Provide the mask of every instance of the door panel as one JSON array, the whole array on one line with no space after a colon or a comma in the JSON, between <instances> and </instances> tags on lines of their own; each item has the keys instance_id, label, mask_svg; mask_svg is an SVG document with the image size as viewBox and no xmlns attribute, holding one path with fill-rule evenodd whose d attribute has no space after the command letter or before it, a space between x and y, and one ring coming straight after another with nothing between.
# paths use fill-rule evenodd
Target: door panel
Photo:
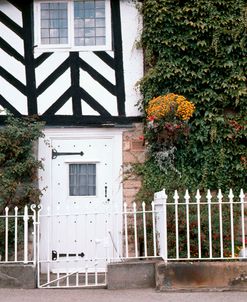
<instances>
[{"instance_id":1,"label":"door panel","mask_svg":"<svg viewBox=\"0 0 247 302\"><path fill-rule=\"evenodd\" d=\"M54 140L52 146L56 151L56 157L52 161L52 219L50 244L53 261L51 267L52 272L69 272L77 270L81 271L93 269L104 270L107 264L107 260L111 255L108 231L111 229L109 215L112 205L111 197L112 189L112 139L68 139L66 140Z\"/></svg>"}]
</instances>

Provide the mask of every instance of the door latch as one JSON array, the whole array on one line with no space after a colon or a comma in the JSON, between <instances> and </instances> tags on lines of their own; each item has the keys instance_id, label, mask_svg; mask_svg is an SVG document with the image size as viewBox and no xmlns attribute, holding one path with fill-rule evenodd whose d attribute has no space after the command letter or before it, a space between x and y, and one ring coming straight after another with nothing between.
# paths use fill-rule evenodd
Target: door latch
<instances>
[{"instance_id":1,"label":"door latch","mask_svg":"<svg viewBox=\"0 0 247 302\"><path fill-rule=\"evenodd\" d=\"M59 258L66 257L77 257L75 256L82 257L82 258L86 255L82 252L78 254L74 253L59 253L58 255L57 251L53 250L52 251L52 261L56 261L57 260L57 256L59 256Z\"/></svg>"}]
</instances>

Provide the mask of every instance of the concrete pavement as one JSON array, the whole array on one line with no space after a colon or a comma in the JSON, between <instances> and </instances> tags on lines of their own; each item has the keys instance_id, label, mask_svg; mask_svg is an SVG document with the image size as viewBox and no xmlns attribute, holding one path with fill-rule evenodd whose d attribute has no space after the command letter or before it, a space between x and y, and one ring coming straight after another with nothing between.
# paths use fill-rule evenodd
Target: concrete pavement
<instances>
[{"instance_id":1,"label":"concrete pavement","mask_svg":"<svg viewBox=\"0 0 247 302\"><path fill-rule=\"evenodd\" d=\"M0 289L0 302L157 302L161 301L166 302L220 302L247 302L247 292L209 292L177 293L161 293L157 292L153 289L142 289L120 290L90 289L36 289L32 290L16 289Z\"/></svg>"}]
</instances>

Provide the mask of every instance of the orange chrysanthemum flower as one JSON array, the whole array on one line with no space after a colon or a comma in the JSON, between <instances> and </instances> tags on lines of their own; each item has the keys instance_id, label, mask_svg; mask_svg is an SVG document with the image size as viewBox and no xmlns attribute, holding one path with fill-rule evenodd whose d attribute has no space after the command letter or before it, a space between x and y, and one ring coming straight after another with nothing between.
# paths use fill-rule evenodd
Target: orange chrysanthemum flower
<instances>
[{"instance_id":1,"label":"orange chrysanthemum flower","mask_svg":"<svg viewBox=\"0 0 247 302\"><path fill-rule=\"evenodd\" d=\"M153 119L159 120L170 116L179 118L180 119L184 121L185 121L189 120L195 110L195 105L186 99L184 96L175 94L174 93L170 93L168 94L163 96L159 96L149 101L146 111L148 120Z\"/></svg>"}]
</instances>

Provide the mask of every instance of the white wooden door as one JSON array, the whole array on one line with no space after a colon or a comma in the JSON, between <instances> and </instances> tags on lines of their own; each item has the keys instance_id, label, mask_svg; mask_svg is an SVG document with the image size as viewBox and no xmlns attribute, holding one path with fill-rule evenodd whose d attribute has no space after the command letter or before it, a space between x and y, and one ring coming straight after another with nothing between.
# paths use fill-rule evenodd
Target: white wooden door
<instances>
[{"instance_id":1,"label":"white wooden door","mask_svg":"<svg viewBox=\"0 0 247 302\"><path fill-rule=\"evenodd\" d=\"M112 190L113 148L111 139L90 139L62 139L54 140L52 144L52 178L51 236L49 242L52 261L51 270L54 272L66 272L92 270L96 270L100 271L105 269L113 247L109 239L109 233L112 229L110 215L112 208Z\"/></svg>"}]
</instances>

